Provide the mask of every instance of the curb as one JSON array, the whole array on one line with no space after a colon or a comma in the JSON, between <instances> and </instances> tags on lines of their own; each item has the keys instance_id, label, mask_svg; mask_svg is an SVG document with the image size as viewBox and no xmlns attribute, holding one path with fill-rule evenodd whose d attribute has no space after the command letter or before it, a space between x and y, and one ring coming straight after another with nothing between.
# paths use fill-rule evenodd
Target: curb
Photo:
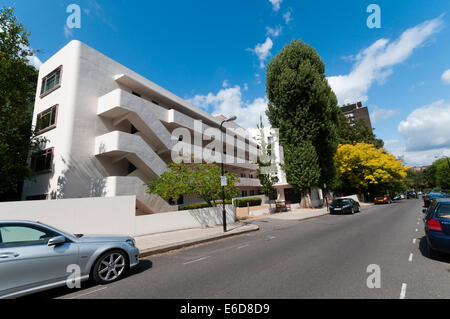
<instances>
[{"instance_id":1,"label":"curb","mask_svg":"<svg viewBox=\"0 0 450 319\"><path fill-rule=\"evenodd\" d=\"M259 226L255 225L245 225L247 228L239 230L233 230L227 233L222 233L219 235L212 235L205 237L197 239L165 245L143 250L139 253L139 258L147 257L149 256L158 254L191 246L207 242L213 241L238 235L259 230Z\"/></svg>"}]
</instances>

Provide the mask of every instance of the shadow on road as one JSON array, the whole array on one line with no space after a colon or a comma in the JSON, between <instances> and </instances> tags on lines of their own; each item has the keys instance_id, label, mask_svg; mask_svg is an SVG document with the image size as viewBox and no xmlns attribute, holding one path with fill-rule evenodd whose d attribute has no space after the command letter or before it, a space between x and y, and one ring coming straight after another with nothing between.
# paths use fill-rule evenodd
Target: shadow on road
<instances>
[{"instance_id":1,"label":"shadow on road","mask_svg":"<svg viewBox=\"0 0 450 319\"><path fill-rule=\"evenodd\" d=\"M419 245L419 249L422 255L427 258L433 260L443 262L450 263L450 254L447 254L439 253L437 257L436 258L432 258L429 256L427 240L425 236L423 236L420 240Z\"/></svg>"},{"instance_id":2,"label":"shadow on road","mask_svg":"<svg viewBox=\"0 0 450 319\"><path fill-rule=\"evenodd\" d=\"M65 286L52 289L22 297L21 299L52 299L60 297L76 292L82 293L87 290L95 287L99 285L90 279L86 281L81 284L81 289L74 290L69 288ZM152 268L153 264L152 261L146 259L142 259L136 267L128 271L128 273L120 280L125 280L130 277L139 274Z\"/></svg>"}]
</instances>

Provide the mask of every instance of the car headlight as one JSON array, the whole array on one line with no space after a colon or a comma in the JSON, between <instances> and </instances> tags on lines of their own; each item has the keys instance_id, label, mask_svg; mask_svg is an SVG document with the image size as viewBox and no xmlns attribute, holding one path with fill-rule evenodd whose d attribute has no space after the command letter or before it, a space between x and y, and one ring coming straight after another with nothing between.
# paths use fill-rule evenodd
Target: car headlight
<instances>
[{"instance_id":1,"label":"car headlight","mask_svg":"<svg viewBox=\"0 0 450 319\"><path fill-rule=\"evenodd\" d=\"M133 247L137 246L136 245L135 240L133 239L128 239L127 238L126 243Z\"/></svg>"}]
</instances>

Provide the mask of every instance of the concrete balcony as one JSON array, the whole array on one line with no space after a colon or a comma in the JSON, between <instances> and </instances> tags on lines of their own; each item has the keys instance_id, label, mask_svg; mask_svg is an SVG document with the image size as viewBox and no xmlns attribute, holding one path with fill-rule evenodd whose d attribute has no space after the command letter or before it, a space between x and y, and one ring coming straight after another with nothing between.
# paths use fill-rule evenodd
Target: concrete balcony
<instances>
[{"instance_id":1,"label":"concrete balcony","mask_svg":"<svg viewBox=\"0 0 450 319\"><path fill-rule=\"evenodd\" d=\"M241 187L261 187L260 181L259 179L251 178L244 178L240 177L240 181L238 182L236 186Z\"/></svg>"},{"instance_id":2,"label":"concrete balcony","mask_svg":"<svg viewBox=\"0 0 450 319\"><path fill-rule=\"evenodd\" d=\"M179 206L173 206L160 197L155 195L151 195L146 192L147 188L145 184L140 178L132 176L115 176L113 177L108 177L103 179L103 183L105 186L105 196L110 197L132 195L136 195L137 204L136 202L137 211L141 214L146 214L166 212L177 211Z\"/></svg>"},{"instance_id":3,"label":"concrete balcony","mask_svg":"<svg viewBox=\"0 0 450 319\"><path fill-rule=\"evenodd\" d=\"M188 129L192 133L200 133L206 139L213 137L213 132L212 127L204 123L199 128L195 123L195 119L174 109L166 109L147 100L134 95L122 89L116 89L99 98L97 113L100 116L113 120L114 125L119 125L122 121L127 120L144 136L156 153L172 150L175 145L179 142L177 137L174 138L163 122L172 129L182 127ZM248 148L239 145L233 145L235 151L239 154L247 154L251 153L252 158L256 161L256 147ZM256 164L248 163L238 163L237 160L232 163L226 163L226 165L255 170L257 168ZM227 135L229 141L234 141L234 137Z\"/></svg>"},{"instance_id":4,"label":"concrete balcony","mask_svg":"<svg viewBox=\"0 0 450 319\"><path fill-rule=\"evenodd\" d=\"M156 178L158 177L167 170L167 165L143 139L139 136L118 131L113 131L96 138L95 150L94 154L97 156L104 156L112 158L113 162L126 158L138 168L152 178Z\"/></svg>"}]
</instances>

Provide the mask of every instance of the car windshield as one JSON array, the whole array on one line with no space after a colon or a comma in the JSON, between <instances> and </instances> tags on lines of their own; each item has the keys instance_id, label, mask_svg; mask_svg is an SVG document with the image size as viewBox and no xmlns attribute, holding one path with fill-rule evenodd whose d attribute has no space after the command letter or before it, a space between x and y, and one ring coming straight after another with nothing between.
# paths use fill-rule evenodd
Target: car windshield
<instances>
[{"instance_id":1,"label":"car windshield","mask_svg":"<svg viewBox=\"0 0 450 319\"><path fill-rule=\"evenodd\" d=\"M332 204L333 205L349 204L350 204L350 200L348 199L337 199L333 201Z\"/></svg>"},{"instance_id":2,"label":"car windshield","mask_svg":"<svg viewBox=\"0 0 450 319\"><path fill-rule=\"evenodd\" d=\"M436 218L450 219L450 204L441 204L438 209L436 213Z\"/></svg>"}]
</instances>

